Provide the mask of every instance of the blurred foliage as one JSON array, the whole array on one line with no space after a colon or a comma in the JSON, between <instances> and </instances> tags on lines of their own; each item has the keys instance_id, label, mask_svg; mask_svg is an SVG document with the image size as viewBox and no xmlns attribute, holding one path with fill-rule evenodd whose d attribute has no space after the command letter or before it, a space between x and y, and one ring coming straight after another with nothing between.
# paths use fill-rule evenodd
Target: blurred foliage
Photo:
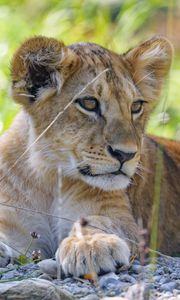
<instances>
[{"instance_id":1,"label":"blurred foliage","mask_svg":"<svg viewBox=\"0 0 180 300\"><path fill-rule=\"evenodd\" d=\"M19 108L12 101L10 95L10 61L13 53L20 43L31 36L38 35L44 35L58 38L63 40L67 45L79 41L88 41L98 43L120 53L127 50L143 40L148 38L154 34L161 32L160 28L165 18L165 26L164 33L171 37L175 36L174 35L173 21L177 18L178 12L178 2L171 0L141 0L137 1L133 0L69 0L45 0L41 1L33 0L16 0L6 1L0 0L0 102L0 133L8 128ZM178 111L180 98L179 83L180 73L179 69L180 61L180 56L178 56L178 45L177 51L169 80L162 97L160 104L156 109L152 116L148 129L149 132L169 137L180 139L180 111ZM161 116L165 110L167 114Z\"/></svg>"}]
</instances>

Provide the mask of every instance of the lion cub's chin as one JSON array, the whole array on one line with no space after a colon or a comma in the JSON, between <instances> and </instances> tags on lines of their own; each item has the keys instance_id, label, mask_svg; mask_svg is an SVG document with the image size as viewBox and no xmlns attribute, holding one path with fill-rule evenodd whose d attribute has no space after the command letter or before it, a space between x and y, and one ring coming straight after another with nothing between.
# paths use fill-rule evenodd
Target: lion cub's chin
<instances>
[{"instance_id":1,"label":"lion cub's chin","mask_svg":"<svg viewBox=\"0 0 180 300\"><path fill-rule=\"evenodd\" d=\"M96 177L88 176L81 176L81 179L85 182L92 186L97 187L106 191L110 191L124 189L130 184L131 180L130 178L124 175L111 175L107 174L109 175L94 176Z\"/></svg>"}]
</instances>

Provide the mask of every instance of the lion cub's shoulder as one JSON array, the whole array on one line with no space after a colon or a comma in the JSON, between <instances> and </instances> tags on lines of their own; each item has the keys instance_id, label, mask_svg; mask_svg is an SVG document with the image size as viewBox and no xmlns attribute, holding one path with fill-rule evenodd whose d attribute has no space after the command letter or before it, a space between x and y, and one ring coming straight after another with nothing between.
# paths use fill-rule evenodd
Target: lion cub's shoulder
<instances>
[{"instance_id":1,"label":"lion cub's shoulder","mask_svg":"<svg viewBox=\"0 0 180 300\"><path fill-rule=\"evenodd\" d=\"M180 142L178 141L168 139L161 137L155 136L151 135L153 136L149 136L151 140L159 145L161 145L164 150L174 161L179 167L180 163Z\"/></svg>"}]
</instances>

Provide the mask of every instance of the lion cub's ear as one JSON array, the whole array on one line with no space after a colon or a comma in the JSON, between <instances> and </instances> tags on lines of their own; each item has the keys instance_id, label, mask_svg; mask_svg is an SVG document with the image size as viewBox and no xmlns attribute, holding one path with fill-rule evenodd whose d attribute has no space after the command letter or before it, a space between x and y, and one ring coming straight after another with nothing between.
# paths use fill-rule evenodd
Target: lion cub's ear
<instances>
[{"instance_id":1,"label":"lion cub's ear","mask_svg":"<svg viewBox=\"0 0 180 300\"><path fill-rule=\"evenodd\" d=\"M56 93L60 92L63 84L68 77L77 69L79 62L78 56L61 42L57 41L56 39L39 36L26 40L21 46L14 55L11 66L12 82L12 90L13 98L18 102L25 105L32 105L32 103L51 96Z\"/></svg>"},{"instance_id":2,"label":"lion cub's ear","mask_svg":"<svg viewBox=\"0 0 180 300\"><path fill-rule=\"evenodd\" d=\"M148 100L154 100L158 98L161 91L162 85L164 82L170 68L172 60L173 53L173 49L171 43L165 38L160 36L156 36L149 40L148 40L142 44L126 53L125 58L129 61L132 75L135 83L140 89L144 97Z\"/></svg>"}]
</instances>

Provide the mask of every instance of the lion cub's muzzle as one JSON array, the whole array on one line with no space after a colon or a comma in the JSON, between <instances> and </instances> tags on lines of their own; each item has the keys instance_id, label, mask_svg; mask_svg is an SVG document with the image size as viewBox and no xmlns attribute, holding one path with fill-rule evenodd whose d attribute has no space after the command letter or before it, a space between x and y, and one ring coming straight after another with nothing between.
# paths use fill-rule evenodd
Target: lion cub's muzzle
<instances>
[{"instance_id":1,"label":"lion cub's muzzle","mask_svg":"<svg viewBox=\"0 0 180 300\"><path fill-rule=\"evenodd\" d=\"M106 172L95 174L92 172L91 167L90 165L86 165L83 167L79 168L79 172L83 175L85 176L89 176L93 177L105 175L123 175L128 177L128 176L122 169L124 163L134 158L136 154L136 152L129 152L131 153L124 152L120 150L115 149L115 150L110 146L107 147L108 152L111 156L112 157L116 159L120 163L119 167L116 171Z\"/></svg>"}]
</instances>

